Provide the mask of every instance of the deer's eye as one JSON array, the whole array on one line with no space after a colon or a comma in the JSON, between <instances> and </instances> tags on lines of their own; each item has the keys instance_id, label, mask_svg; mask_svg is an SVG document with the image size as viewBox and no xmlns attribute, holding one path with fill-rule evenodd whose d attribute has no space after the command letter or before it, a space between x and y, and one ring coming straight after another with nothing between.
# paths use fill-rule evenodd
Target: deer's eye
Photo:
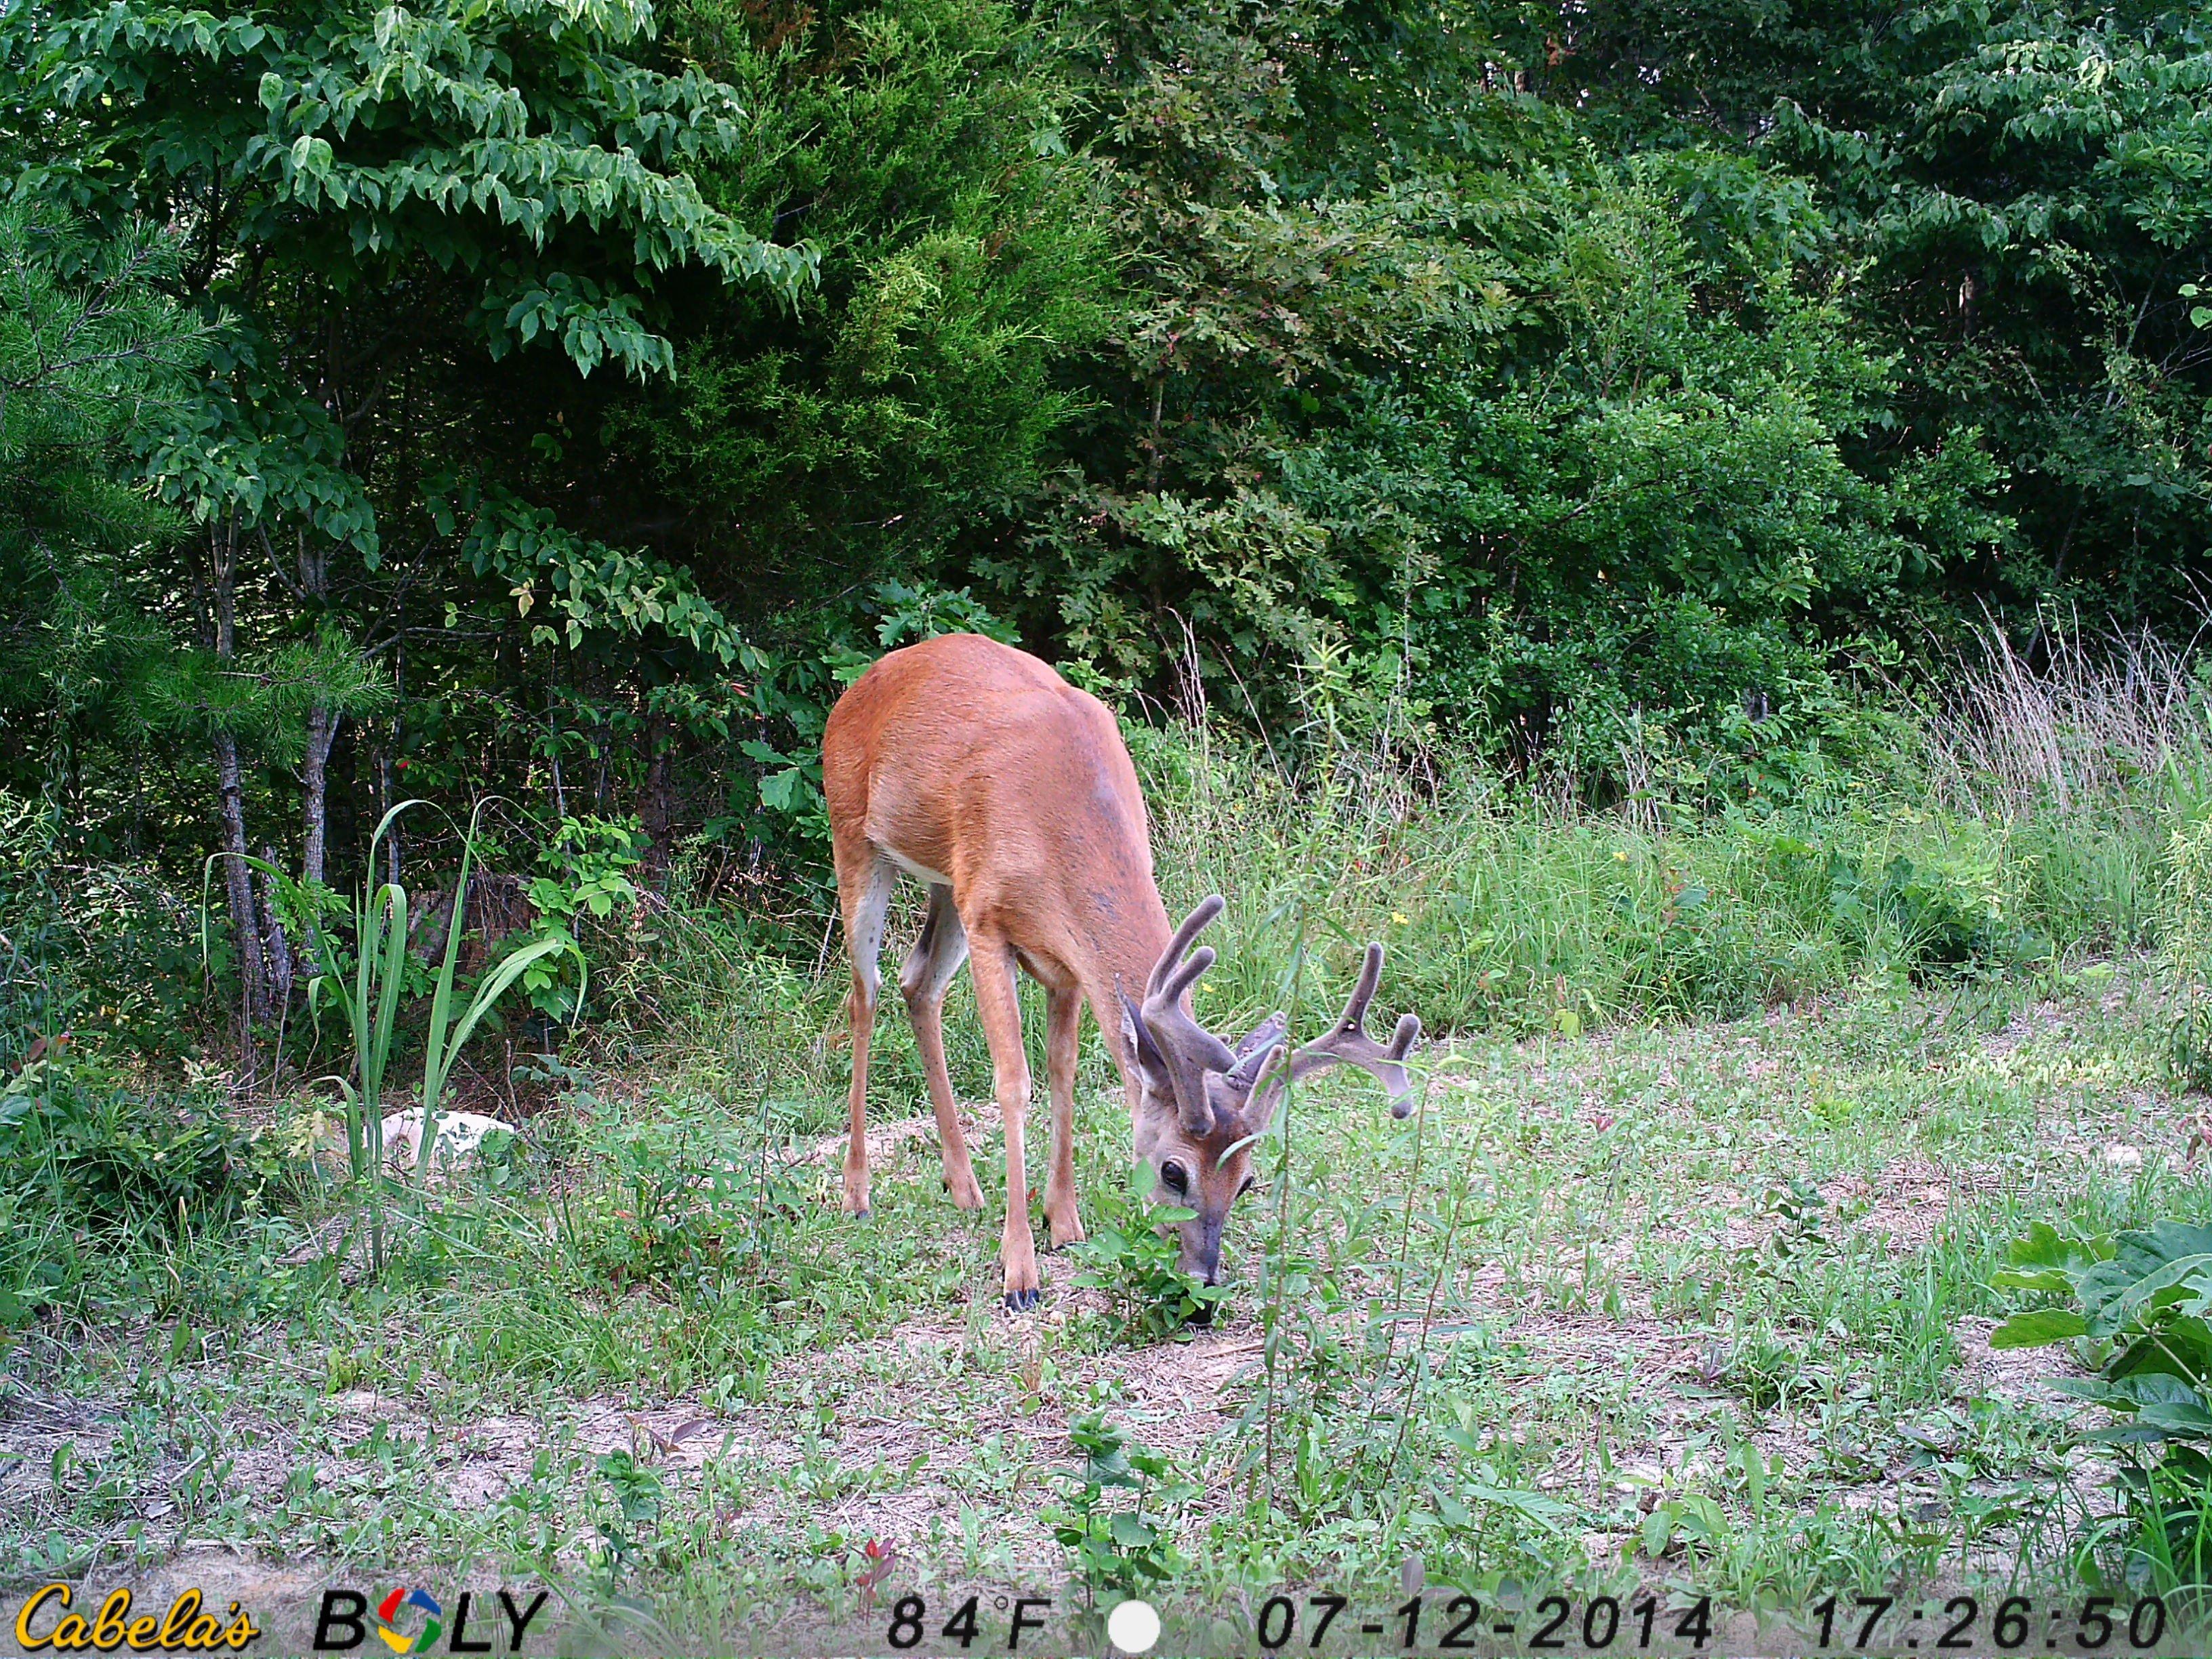
<instances>
[{"instance_id":1,"label":"deer's eye","mask_svg":"<svg viewBox=\"0 0 2212 1659\"><path fill-rule=\"evenodd\" d=\"M1188 1182L1188 1173L1180 1163L1170 1160L1163 1164L1160 1172L1162 1181L1171 1191L1180 1194L1187 1192Z\"/></svg>"},{"instance_id":2,"label":"deer's eye","mask_svg":"<svg viewBox=\"0 0 2212 1659\"><path fill-rule=\"evenodd\" d=\"M1252 1192L1255 1184L1255 1178L1249 1174L1242 1182L1237 1195L1240 1198Z\"/></svg>"}]
</instances>

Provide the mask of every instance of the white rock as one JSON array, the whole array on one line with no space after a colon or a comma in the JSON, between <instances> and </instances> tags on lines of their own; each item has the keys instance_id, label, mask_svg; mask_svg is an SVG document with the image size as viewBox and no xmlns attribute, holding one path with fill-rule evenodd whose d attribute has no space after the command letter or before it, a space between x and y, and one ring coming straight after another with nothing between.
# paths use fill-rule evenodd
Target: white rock
<instances>
[{"instance_id":1,"label":"white rock","mask_svg":"<svg viewBox=\"0 0 2212 1659\"><path fill-rule=\"evenodd\" d=\"M2105 1147L2104 1159L2107 1168L2115 1170L2132 1170L2141 1168L2143 1155L2136 1146L2124 1143L2114 1143Z\"/></svg>"},{"instance_id":2,"label":"white rock","mask_svg":"<svg viewBox=\"0 0 2212 1659\"><path fill-rule=\"evenodd\" d=\"M480 1114L442 1110L438 1114L437 1146L432 1160L435 1166L450 1170L462 1167L479 1153L489 1135L512 1135L517 1133L513 1125ZM382 1121L382 1136L386 1158L412 1170L419 1155L423 1113L419 1106L389 1115Z\"/></svg>"}]
</instances>

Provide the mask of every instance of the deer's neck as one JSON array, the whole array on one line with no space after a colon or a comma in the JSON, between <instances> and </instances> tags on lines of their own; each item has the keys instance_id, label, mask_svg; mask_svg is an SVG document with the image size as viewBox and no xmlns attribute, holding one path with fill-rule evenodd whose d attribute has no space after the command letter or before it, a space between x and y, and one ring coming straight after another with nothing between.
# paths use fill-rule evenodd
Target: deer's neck
<instances>
[{"instance_id":1,"label":"deer's neck","mask_svg":"<svg viewBox=\"0 0 2212 1659\"><path fill-rule=\"evenodd\" d=\"M1088 961L1081 967L1085 992L1111 1049L1126 1074L1127 1057L1122 1054L1121 994L1141 1003L1150 975L1167 947L1171 932L1161 897L1147 872L1141 882L1096 884L1080 894L1081 933L1086 939Z\"/></svg>"},{"instance_id":2,"label":"deer's neck","mask_svg":"<svg viewBox=\"0 0 2212 1659\"><path fill-rule=\"evenodd\" d=\"M1157 893L1148 890L1144 896L1146 913L1128 927L1101 927L1102 949L1097 955L1103 983L1109 995L1116 987L1133 1000L1141 1002L1149 977L1167 947L1171 933Z\"/></svg>"}]
</instances>

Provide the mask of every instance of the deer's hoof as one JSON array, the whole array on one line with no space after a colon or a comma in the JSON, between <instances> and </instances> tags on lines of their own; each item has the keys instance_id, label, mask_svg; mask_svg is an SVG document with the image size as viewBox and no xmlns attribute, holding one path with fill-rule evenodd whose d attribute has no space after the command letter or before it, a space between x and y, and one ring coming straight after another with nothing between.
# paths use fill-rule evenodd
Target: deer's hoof
<instances>
[{"instance_id":1,"label":"deer's hoof","mask_svg":"<svg viewBox=\"0 0 2212 1659\"><path fill-rule=\"evenodd\" d=\"M1030 1289L1006 1292L1003 1299L1005 1307L1008 1312L1025 1312L1036 1309L1042 1302L1042 1295L1041 1289Z\"/></svg>"}]
</instances>

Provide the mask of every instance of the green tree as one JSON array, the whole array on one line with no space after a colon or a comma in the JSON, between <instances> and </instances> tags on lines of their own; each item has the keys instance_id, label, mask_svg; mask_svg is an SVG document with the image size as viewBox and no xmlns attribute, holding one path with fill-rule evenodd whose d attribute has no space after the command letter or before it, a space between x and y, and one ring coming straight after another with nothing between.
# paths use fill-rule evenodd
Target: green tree
<instances>
[{"instance_id":1,"label":"green tree","mask_svg":"<svg viewBox=\"0 0 2212 1659\"><path fill-rule=\"evenodd\" d=\"M664 14L669 50L732 87L757 118L744 151L693 168L703 198L760 236L803 234L819 255L819 281L787 305L758 287L699 294L673 329L678 374L647 387L602 387L595 406L543 435L547 465L592 477L602 535L647 537L744 629L763 653L726 678L684 678L670 665L637 732L650 757L638 791L648 830L679 811L764 857L796 829L795 856L811 861L820 806L810 783L822 719L854 667L916 631L999 624L969 596L975 562L1005 547L1084 390L1061 371L1101 331L1116 272L1094 168L1066 139L1071 90L1044 32L1001 0L869 0L803 7L685 0ZM623 718L609 702L574 684L559 691L563 730L578 737Z\"/></svg>"},{"instance_id":2,"label":"green tree","mask_svg":"<svg viewBox=\"0 0 2212 1659\"><path fill-rule=\"evenodd\" d=\"M1526 17L1395 5L1076 9L1062 27L1094 76L1092 143L1105 159L1129 266L1128 296L1091 380L1100 392L1023 550L992 569L1109 672L1146 680L1188 647L1231 707L1283 724L1288 692L1323 724L1406 710L1490 748L1522 754L1563 738L1578 769L1617 770L1620 721L1650 720L1708 741L1744 710L1837 702L1838 656L1888 641L1941 574L1978 556L2004 526L1975 502L1995 477L1964 422L1932 431L1918 448L1881 445L1900 387L1884 356L1853 343L1833 228L1802 180L1707 147L1623 162L1602 155L1581 118L1531 94Z\"/></svg>"},{"instance_id":3,"label":"green tree","mask_svg":"<svg viewBox=\"0 0 2212 1659\"><path fill-rule=\"evenodd\" d=\"M1278 4L1071 8L1059 26L1090 78L1087 142L1104 161L1116 234L1127 259L1127 287L1103 352L1089 368L1095 399L1019 550L986 567L1002 586L1048 615L1053 630L1116 677L1149 678L1185 643L1176 619L1194 630L1203 672L1262 683L1320 660L1342 644L1328 605L1343 574L1331 537L1281 486L1282 471L1331 401L1382 365L1413 361L1486 325L1499 295L1486 262L1455 234L1456 204L1416 179L1366 186L1357 165L1367 158L1372 126L1337 88L1358 75L1340 58L1314 69L1313 40L1335 38L1332 7L1286 0ZM1395 82L1370 87L1369 107L1390 107ZM1308 98L1340 125L1316 121Z\"/></svg>"},{"instance_id":4,"label":"green tree","mask_svg":"<svg viewBox=\"0 0 2212 1659\"><path fill-rule=\"evenodd\" d=\"M703 554L754 611L785 608L795 594L934 568L948 548L973 549L983 519L1023 495L1081 393L1054 381L1056 366L1100 332L1115 273L1093 167L1069 152L1064 130L1072 95L1041 32L997 0L881 0L788 8L687 0L671 20L683 48L729 78L764 116L756 147L698 175L708 198L757 229L797 225L821 252L821 282L787 313L734 289L686 344L684 377L664 393L655 483L685 490L716 550Z\"/></svg>"},{"instance_id":5,"label":"green tree","mask_svg":"<svg viewBox=\"0 0 2212 1659\"><path fill-rule=\"evenodd\" d=\"M2212 271L2212 139L2202 114L2212 53L2198 15L2160 3L1787 7L1758 0L1705 0L1690 8L1607 0L1552 14L1565 53L1535 69L1547 94L1592 106L1620 143L1732 137L1818 181L1846 258L1870 260L1855 313L1905 364L1895 425L1867 436L1869 451L1931 453L1960 419L1978 426L2003 470L2000 505L2019 527L1990 557L1954 567L1954 592L1964 601L1990 592L2018 614L2057 599L2098 617L2182 619L2212 546L2212 340L2193 317L2186 289Z\"/></svg>"},{"instance_id":6,"label":"green tree","mask_svg":"<svg viewBox=\"0 0 2212 1659\"><path fill-rule=\"evenodd\" d=\"M1292 475L1297 498L1364 571L1346 623L1367 640L1402 642L1420 716L1448 710L1464 734L1509 754L1545 744L1585 777L1617 773L1622 746L1683 738L1707 755L1816 743L1843 711L1833 670L1843 653L1888 647L1916 628L1946 567L1977 556L2005 526L1975 504L1993 473L1971 429L1875 474L1853 465L1853 448L1886 420L1897 391L1894 364L1857 342L1842 291L1806 284L1793 254L1820 238L1823 222L1801 185L1727 155L1684 151L1522 192L1510 234L1494 243L1511 320L1468 350L1362 386L1342 428Z\"/></svg>"},{"instance_id":7,"label":"green tree","mask_svg":"<svg viewBox=\"0 0 2212 1659\"><path fill-rule=\"evenodd\" d=\"M175 272L175 246L147 231L96 240L58 214L18 202L0 204L0 586L11 596L0 630L0 761L7 785L27 795L46 792L71 819L82 813L81 754L94 729L145 724L173 646L143 589L144 550L177 538L183 527L142 489L131 488L133 430L171 416L189 396L206 356L207 335L161 288Z\"/></svg>"},{"instance_id":8,"label":"green tree","mask_svg":"<svg viewBox=\"0 0 2212 1659\"><path fill-rule=\"evenodd\" d=\"M531 382L532 345L551 344L572 376L610 364L638 377L667 374L674 349L660 326L686 283L750 282L792 296L811 281L812 254L752 236L702 200L685 168L738 153L750 120L731 88L696 71L654 65L652 9L640 0L451 2L413 11L312 0L220 13L127 1L14 9L0 19L0 56L19 149L33 159L17 190L68 198L112 228L148 218L179 228L181 294L225 328L199 395L178 419L145 434L148 465L167 499L204 526L179 586L192 593L199 641L227 675L247 627L273 643L345 641L355 656L404 659L428 586L447 601L468 576L496 576L519 610L542 580L565 603L570 647L586 622L729 661L735 635L678 571L563 529L555 511L517 495L507 398ZM236 724L215 717L210 730L248 1009L265 1008L269 990L242 861L250 846ZM329 671L307 702L299 769L304 875L322 879L325 764L355 671L310 652L296 659ZM397 568L386 550L395 532L415 548Z\"/></svg>"}]
</instances>

